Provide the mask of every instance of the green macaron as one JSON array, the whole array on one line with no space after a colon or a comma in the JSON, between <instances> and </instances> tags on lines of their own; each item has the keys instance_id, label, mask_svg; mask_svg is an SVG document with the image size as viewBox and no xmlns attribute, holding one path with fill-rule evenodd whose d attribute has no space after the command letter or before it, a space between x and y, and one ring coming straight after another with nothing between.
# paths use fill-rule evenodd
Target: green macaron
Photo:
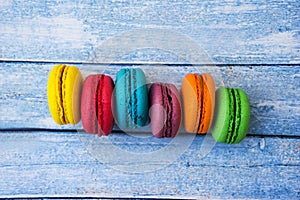
<instances>
[{"instance_id":1,"label":"green macaron","mask_svg":"<svg viewBox=\"0 0 300 200\"><path fill-rule=\"evenodd\" d=\"M248 98L246 93L242 89L234 88L230 88L220 87L216 92L216 104L213 124L212 125L212 135L214 139L218 142L223 142L229 144L235 144L241 142L245 137L247 133L249 125L250 117L250 108Z\"/></svg>"}]
</instances>

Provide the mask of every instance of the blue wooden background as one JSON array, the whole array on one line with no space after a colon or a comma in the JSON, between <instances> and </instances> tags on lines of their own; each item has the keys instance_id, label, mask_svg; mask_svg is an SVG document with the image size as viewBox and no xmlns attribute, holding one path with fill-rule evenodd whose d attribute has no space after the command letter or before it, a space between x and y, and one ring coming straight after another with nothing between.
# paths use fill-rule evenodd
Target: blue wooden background
<instances>
[{"instance_id":1,"label":"blue wooden background","mask_svg":"<svg viewBox=\"0 0 300 200\"><path fill-rule=\"evenodd\" d=\"M117 197L196 198L300 199L300 196L300 44L300 0L237 1L231 0L202 1L190 0L174 1L141 0L65 1L31 0L27 1L9 0L0 0L0 132L0 198L15 197L97 197L102 198ZM159 160L133 159L100 151L108 142L81 133L81 125L73 126L57 126L52 120L48 111L46 91L48 73L54 65L61 62L76 65L83 71L84 75L94 72L105 72L115 77L115 73L122 67L140 66L144 69L149 81L170 79L179 87L181 78L189 71L197 69L204 72L212 72L227 86L243 88L248 94L251 106L251 122L248 135L244 141L237 145L213 144L207 153L203 154L201 147L212 141L210 136L204 137L195 137L189 146L170 162L161 163ZM101 45L113 38L124 38L133 43L142 41L153 45L153 38L126 33L149 29L154 30L169 30L193 41L205 51L211 59L209 64L206 60L196 62L197 66L191 66L170 52L162 52L157 49L138 49L114 60L107 59L108 54L98 55ZM168 140L157 140L140 133L150 131L147 127L134 136L123 134L116 128L109 138L110 142L127 152L143 153L170 145L173 149L180 148L180 141L189 140L190 135L182 134L174 144ZM183 40L172 41L170 46L180 46ZM141 165L148 169L143 173L135 173L136 169L141 169ZM118 48L123 52L133 44L128 44ZM98 159L107 154L108 160ZM171 37L165 37L166 45Z\"/></svg>"}]
</instances>

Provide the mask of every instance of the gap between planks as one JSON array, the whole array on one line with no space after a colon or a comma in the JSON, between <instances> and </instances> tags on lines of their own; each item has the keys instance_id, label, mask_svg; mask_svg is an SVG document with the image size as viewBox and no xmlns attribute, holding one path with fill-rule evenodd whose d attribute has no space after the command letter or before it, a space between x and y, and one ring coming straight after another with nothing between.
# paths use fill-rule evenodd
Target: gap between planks
<instances>
[{"instance_id":1,"label":"gap between planks","mask_svg":"<svg viewBox=\"0 0 300 200\"><path fill-rule=\"evenodd\" d=\"M74 134L78 132L83 132L83 130L71 129L56 129L38 128L6 128L8 129L3 128L5 129L0 129L0 132L2 134L1 132L11 133L15 133L20 132L18 133L22 134L22 132L42 132L49 133L47 132L61 133L65 133ZM250 133L245 137L249 137L268 138L285 138L296 139L300 139L300 135L270 135ZM110 133L113 134L126 134L126 133L120 130L114 130ZM148 134L150 135L153 134L149 132L141 133L136 132L136 133L133 132L133 134ZM206 135L197 135L197 137L203 137ZM182 133L185 134L189 134L187 133Z\"/></svg>"},{"instance_id":2,"label":"gap between planks","mask_svg":"<svg viewBox=\"0 0 300 200\"><path fill-rule=\"evenodd\" d=\"M65 64L92 65L104 66L109 65L125 66L129 65L132 66L147 65L151 65L156 66L160 65L175 66L215 66L219 67L234 66L282 66L299 66L300 64L300 63L281 63L283 64L275 63L259 63L255 64L251 63L229 63L225 64L217 63L216 64L212 63L197 63L193 64L187 63L176 63L156 62L122 62L102 63L91 62L73 61L69 61L63 60L59 61L49 60L28 60L8 59L0 59L0 63L16 63L16 64L20 63L24 63L45 64L54 64L52 65L59 64Z\"/></svg>"}]
</instances>

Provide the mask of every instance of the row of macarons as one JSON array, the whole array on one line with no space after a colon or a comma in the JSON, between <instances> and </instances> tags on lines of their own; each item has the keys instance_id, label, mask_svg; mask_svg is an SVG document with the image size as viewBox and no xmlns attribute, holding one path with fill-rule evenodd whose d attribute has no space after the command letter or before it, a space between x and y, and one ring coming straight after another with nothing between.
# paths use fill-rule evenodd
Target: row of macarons
<instances>
[{"instance_id":1,"label":"row of macarons","mask_svg":"<svg viewBox=\"0 0 300 200\"><path fill-rule=\"evenodd\" d=\"M186 74L183 78L180 93L174 84L158 82L153 84L148 88L145 75L142 69L138 68L123 68L117 74L115 83L109 75L101 74L94 74L87 76L84 81L80 71L77 67L60 64L53 67L49 75L48 84L48 104L52 117L57 124L76 124L81 120L85 132L105 136L109 135L112 130L115 123L123 130L132 129L145 126L150 122L151 129L154 136L158 138L162 138L166 137L173 138L179 133L182 122L186 132L197 134L205 134L210 131L214 139L218 142L224 142L229 144L238 143L244 139L247 133L250 119L250 108L247 95L242 89L221 87L216 90L213 78L210 74Z\"/></svg>"}]
</instances>

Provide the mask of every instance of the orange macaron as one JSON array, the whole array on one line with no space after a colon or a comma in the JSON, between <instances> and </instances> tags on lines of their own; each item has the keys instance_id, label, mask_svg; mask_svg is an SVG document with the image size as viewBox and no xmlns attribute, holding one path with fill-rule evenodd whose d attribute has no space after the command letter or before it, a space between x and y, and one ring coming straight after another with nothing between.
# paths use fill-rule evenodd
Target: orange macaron
<instances>
[{"instance_id":1,"label":"orange macaron","mask_svg":"<svg viewBox=\"0 0 300 200\"><path fill-rule=\"evenodd\" d=\"M213 117L215 102L215 86L214 81L211 75L207 74L200 74L202 75L194 74L187 74L183 79L181 89L183 103L184 125L186 131L190 133L194 133L205 134L209 129L211 125Z\"/></svg>"}]
</instances>

